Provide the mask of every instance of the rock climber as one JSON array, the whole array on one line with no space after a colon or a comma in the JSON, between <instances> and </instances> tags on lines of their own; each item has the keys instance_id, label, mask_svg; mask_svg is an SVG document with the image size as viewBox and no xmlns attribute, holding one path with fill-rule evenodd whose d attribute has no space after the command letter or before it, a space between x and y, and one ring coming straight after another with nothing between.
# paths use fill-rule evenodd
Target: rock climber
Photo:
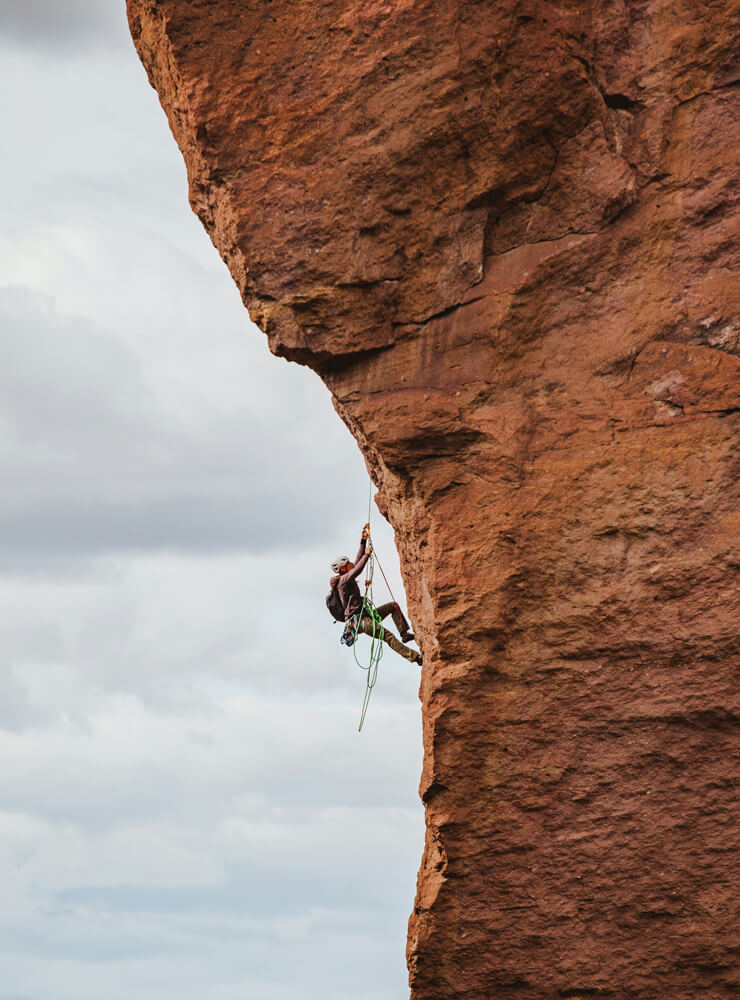
<instances>
[{"instance_id":1,"label":"rock climber","mask_svg":"<svg viewBox=\"0 0 740 1000\"><path fill-rule=\"evenodd\" d=\"M407 621L398 604L392 601L374 608L378 619L383 620L390 615L400 634L402 642L384 626L373 620L366 603L363 611L363 601L357 581L372 553L372 543L369 537L369 524L363 528L359 551L354 562L341 555L331 563L331 568L334 575L330 581L330 591L325 603L336 620L346 622L354 633L362 633L382 639L390 648L411 662L422 664L421 653L403 644L414 640Z\"/></svg>"}]
</instances>

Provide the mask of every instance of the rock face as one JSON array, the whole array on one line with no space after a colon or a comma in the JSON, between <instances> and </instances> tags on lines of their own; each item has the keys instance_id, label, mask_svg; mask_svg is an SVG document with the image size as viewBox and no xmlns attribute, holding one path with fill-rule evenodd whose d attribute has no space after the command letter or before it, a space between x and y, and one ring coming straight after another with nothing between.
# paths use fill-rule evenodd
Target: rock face
<instances>
[{"instance_id":1,"label":"rock face","mask_svg":"<svg viewBox=\"0 0 740 1000\"><path fill-rule=\"evenodd\" d=\"M739 0L128 0L132 35L188 164L192 202L275 352L317 369L363 451L399 543L411 615L423 649L424 799L428 829L407 945L413 1000L525 1000L588 997L690 1000L736 996L737 887L733 862L733 749L737 750L738 548L739 299L737 260L740 140Z\"/></svg>"}]
</instances>

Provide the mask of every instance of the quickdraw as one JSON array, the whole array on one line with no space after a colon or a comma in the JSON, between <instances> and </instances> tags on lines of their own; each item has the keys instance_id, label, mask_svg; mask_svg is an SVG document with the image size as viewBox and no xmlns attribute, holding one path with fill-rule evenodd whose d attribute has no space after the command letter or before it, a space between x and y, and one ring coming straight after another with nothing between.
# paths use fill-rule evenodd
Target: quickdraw
<instances>
[{"instance_id":1,"label":"quickdraw","mask_svg":"<svg viewBox=\"0 0 740 1000\"><path fill-rule=\"evenodd\" d=\"M348 647L352 647L356 641L358 625L357 616L353 616L345 622L345 627L340 639L340 643Z\"/></svg>"}]
</instances>

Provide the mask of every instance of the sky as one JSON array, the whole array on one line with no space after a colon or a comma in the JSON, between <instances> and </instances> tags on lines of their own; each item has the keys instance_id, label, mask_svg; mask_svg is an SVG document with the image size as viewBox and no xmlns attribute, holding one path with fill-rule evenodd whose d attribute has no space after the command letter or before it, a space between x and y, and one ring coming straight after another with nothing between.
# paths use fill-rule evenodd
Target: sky
<instances>
[{"instance_id":1,"label":"sky","mask_svg":"<svg viewBox=\"0 0 740 1000\"><path fill-rule=\"evenodd\" d=\"M0 851L0 1000L394 1000L409 998L403 948L424 835L417 792L421 763L418 669L387 652L362 733L356 732L365 681L323 606L331 558L354 553L367 511L369 482L361 456L313 373L271 357L263 335L251 324L228 273L190 209L183 163L128 35L122 0L0 0L0 83L4 94L0 222ZM402 592L391 530L374 510L373 526L379 554L397 597Z\"/></svg>"}]
</instances>

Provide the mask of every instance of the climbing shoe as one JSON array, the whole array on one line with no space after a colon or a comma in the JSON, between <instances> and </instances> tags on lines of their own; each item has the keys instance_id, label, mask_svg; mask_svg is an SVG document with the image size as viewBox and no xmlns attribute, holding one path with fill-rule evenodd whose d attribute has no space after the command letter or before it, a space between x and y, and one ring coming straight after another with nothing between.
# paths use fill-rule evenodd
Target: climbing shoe
<instances>
[{"instance_id":1,"label":"climbing shoe","mask_svg":"<svg viewBox=\"0 0 740 1000\"><path fill-rule=\"evenodd\" d=\"M405 643L410 643L408 642L414 641L415 638L413 633L407 630L400 634L401 641Z\"/></svg>"},{"instance_id":2,"label":"climbing shoe","mask_svg":"<svg viewBox=\"0 0 740 1000\"><path fill-rule=\"evenodd\" d=\"M421 653L418 653L414 661L416 664L421 666L423 662Z\"/></svg>"}]
</instances>

